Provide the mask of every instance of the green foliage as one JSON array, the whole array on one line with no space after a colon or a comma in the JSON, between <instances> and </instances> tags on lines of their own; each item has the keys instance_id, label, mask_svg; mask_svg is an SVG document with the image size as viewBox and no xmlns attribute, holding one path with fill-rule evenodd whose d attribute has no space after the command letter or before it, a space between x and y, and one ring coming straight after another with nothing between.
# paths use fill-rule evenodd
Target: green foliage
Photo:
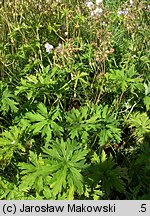
<instances>
[{"instance_id":1,"label":"green foliage","mask_svg":"<svg viewBox=\"0 0 150 216\"><path fill-rule=\"evenodd\" d=\"M142 83L142 79L139 75L139 77L135 77L137 76L137 74L134 68L134 65L131 67L127 70L128 69L124 70L126 69L118 70L111 70L109 74L108 73L109 78L108 78L111 83L111 84L115 85L115 86L119 91L119 89L123 92L128 91L126 90L131 89L131 92L134 92L135 89L139 89L139 90L143 87Z\"/></svg>"},{"instance_id":2,"label":"green foliage","mask_svg":"<svg viewBox=\"0 0 150 216\"><path fill-rule=\"evenodd\" d=\"M74 141L69 140L69 138L66 142L57 139L56 141L51 144L47 144L43 149L43 158L41 155L37 156L34 152L30 151L29 160L28 164L23 162L19 163L19 167L22 171L21 172L22 177L21 180L21 184L19 185L19 189L26 192L28 190L34 189L38 193L42 192L47 199L55 197L60 193L61 194L66 191L69 199L74 197L74 192L81 194L83 191L83 177L80 172L86 168L85 161L85 157L88 152L86 149L82 149L80 145Z\"/></svg>"},{"instance_id":3,"label":"green foliage","mask_svg":"<svg viewBox=\"0 0 150 216\"><path fill-rule=\"evenodd\" d=\"M109 197L112 190L115 189L116 191L123 192L125 189L125 182L122 180L128 177L126 175L126 170L123 168L122 168L119 166L116 167L116 164L111 158L107 159L106 156L105 152L103 151L98 161L94 159L96 155L96 153L92 159L92 164L93 166L90 171L91 172L92 180L94 184L97 183L97 184L101 182L101 190L105 192L106 199L107 198Z\"/></svg>"},{"instance_id":4,"label":"green foliage","mask_svg":"<svg viewBox=\"0 0 150 216\"><path fill-rule=\"evenodd\" d=\"M86 1L59 1L35 0L29 1L15 0L17 1L7 0L0 7L0 132L0 199L92 199L96 200L105 199L149 199L150 169L149 159L150 121L150 101L149 42L149 5L144 1L134 0L132 7L128 1L103 1L99 6L94 3L93 9L87 7Z\"/></svg>"},{"instance_id":5,"label":"green foliage","mask_svg":"<svg viewBox=\"0 0 150 216\"><path fill-rule=\"evenodd\" d=\"M129 123L131 128L135 128L135 130L134 135L135 135L139 138L144 137L142 136L148 133L150 133L150 120L146 113L135 113L131 115L129 119Z\"/></svg>"},{"instance_id":6,"label":"green foliage","mask_svg":"<svg viewBox=\"0 0 150 216\"><path fill-rule=\"evenodd\" d=\"M25 149L22 144L21 139L22 133L21 129L16 126L13 126L9 128L11 129L7 131L7 130L3 132L0 136L0 150L1 152L0 157L0 161L5 164L10 162L12 157L13 157L14 152L25 152Z\"/></svg>"},{"instance_id":7,"label":"green foliage","mask_svg":"<svg viewBox=\"0 0 150 216\"><path fill-rule=\"evenodd\" d=\"M61 135L63 131L63 129L57 122L61 120L61 114L58 106L58 109L54 109L54 108L50 110L50 112L47 111L47 109L44 104L40 103L38 106L38 108L37 113L30 112L26 113L26 119L28 119L30 124L33 124L28 128L33 132L31 133L36 134L42 131L42 137L46 136L46 142L50 141L52 137L52 131L54 135Z\"/></svg>"},{"instance_id":8,"label":"green foliage","mask_svg":"<svg viewBox=\"0 0 150 216\"><path fill-rule=\"evenodd\" d=\"M13 93L12 95L12 92L6 88L3 92L2 94L0 108L4 115L9 111L12 112L17 112L18 110L18 106L17 108L18 102L16 102L17 99Z\"/></svg>"},{"instance_id":9,"label":"green foliage","mask_svg":"<svg viewBox=\"0 0 150 216\"><path fill-rule=\"evenodd\" d=\"M96 134L99 138L99 144L101 145L105 145L109 141L116 141L118 144L120 141L120 130L121 129L117 128L118 122L111 113L110 110L107 105L103 107L104 106L94 106L94 105L89 108L87 106L83 107L80 110L76 109L72 109L68 114L67 113L66 120L69 126L68 128L71 139L78 138L80 134L81 136L82 141L87 141L89 133L92 132Z\"/></svg>"},{"instance_id":10,"label":"green foliage","mask_svg":"<svg viewBox=\"0 0 150 216\"><path fill-rule=\"evenodd\" d=\"M149 84L144 83L145 91L145 96L143 100L144 104L145 104L147 112L149 109L150 111L150 82L147 83Z\"/></svg>"},{"instance_id":11,"label":"green foliage","mask_svg":"<svg viewBox=\"0 0 150 216\"><path fill-rule=\"evenodd\" d=\"M51 170L51 169L48 164L46 165L45 166L44 162L40 156L38 158L36 154L31 151L30 152L29 158L29 162L28 164L23 162L18 164L19 168L24 171L21 171L22 179L21 179L22 181L20 185L19 184L19 189L25 191L26 191L30 189L34 189L38 192L36 193L40 193L44 186L44 181L46 181L46 177L47 177Z\"/></svg>"},{"instance_id":12,"label":"green foliage","mask_svg":"<svg viewBox=\"0 0 150 216\"><path fill-rule=\"evenodd\" d=\"M51 163L53 168L53 172L52 173L53 177L51 182L51 186L53 189L54 196L64 190L68 190L70 199L71 197L72 199L75 192L81 194L82 194L83 190L83 176L81 175L81 171L82 171L86 168L85 163L85 156L86 156L88 152L87 150L82 148L80 144L75 141L72 141L69 139L64 142L61 138L61 142L57 139L51 146L47 145L43 150L43 152L47 154L47 163Z\"/></svg>"},{"instance_id":13,"label":"green foliage","mask_svg":"<svg viewBox=\"0 0 150 216\"><path fill-rule=\"evenodd\" d=\"M1 177L0 180L0 199L3 200L1 199L13 200L13 199L15 200L24 199L25 197L24 193L21 191L19 189L14 183L10 183L9 181L3 180Z\"/></svg>"}]
</instances>

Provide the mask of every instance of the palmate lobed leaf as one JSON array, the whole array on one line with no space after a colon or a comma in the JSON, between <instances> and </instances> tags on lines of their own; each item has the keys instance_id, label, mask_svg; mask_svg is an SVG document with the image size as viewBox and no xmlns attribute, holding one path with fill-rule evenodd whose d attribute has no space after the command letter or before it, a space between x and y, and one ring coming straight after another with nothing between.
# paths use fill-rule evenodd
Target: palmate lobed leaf
<instances>
[{"instance_id":1,"label":"palmate lobed leaf","mask_svg":"<svg viewBox=\"0 0 150 216\"><path fill-rule=\"evenodd\" d=\"M2 92L2 96L0 106L1 109L4 114L9 111L9 110L13 112L17 112L18 111L18 107L16 106L20 103L17 102L17 97L13 94L12 93L9 89L5 89L3 93Z\"/></svg>"},{"instance_id":2,"label":"palmate lobed leaf","mask_svg":"<svg viewBox=\"0 0 150 216\"><path fill-rule=\"evenodd\" d=\"M26 191L34 187L38 193L43 190L46 183L45 179L50 173L53 177L49 182L53 195L55 196L60 193L64 190L68 190L69 187L74 188L77 192L81 193L83 184L83 178L81 174L81 169L84 169L85 157L88 151L86 150L82 150L80 146L76 144L77 145L73 145L69 139L65 144L61 139L61 146L52 144L51 149L47 148L48 147L43 148L44 152L48 154L48 159L42 159L42 157L37 155L30 150L30 164L23 163L19 163L19 166L22 171L21 172L22 177L20 187L19 185L20 190ZM42 163L39 161L43 161ZM59 142L59 140L56 141Z\"/></svg>"},{"instance_id":3,"label":"palmate lobed leaf","mask_svg":"<svg viewBox=\"0 0 150 216\"><path fill-rule=\"evenodd\" d=\"M29 121L29 125L31 121L31 125L29 127L33 134L36 134L41 133L43 138L44 137L45 137L45 141L48 142L51 140L52 134L61 135L64 129L63 128L63 127L58 124L58 122L61 118L60 111L59 109L55 109L53 108L48 112L46 107L44 104L40 103L37 108L37 112L30 112L26 113L25 118Z\"/></svg>"},{"instance_id":4,"label":"palmate lobed leaf","mask_svg":"<svg viewBox=\"0 0 150 216\"><path fill-rule=\"evenodd\" d=\"M142 113L136 112L132 114L129 119L128 122L129 123L131 128L134 127L136 128L136 131L137 135L143 135L149 132L150 132L150 120L147 114L148 113Z\"/></svg>"},{"instance_id":5,"label":"palmate lobed leaf","mask_svg":"<svg viewBox=\"0 0 150 216\"><path fill-rule=\"evenodd\" d=\"M131 90L131 92L136 89L140 89L139 90L143 88L143 84L142 83L143 79L141 77L137 76L136 69L135 71L135 67L133 64L130 68L125 70L123 67L121 70L116 69L118 70L112 70L111 68L109 75L108 73L108 77L107 77L110 82L113 81L113 83L117 83L116 88L119 87L121 87L122 92L124 92L128 89L130 88Z\"/></svg>"},{"instance_id":6,"label":"palmate lobed leaf","mask_svg":"<svg viewBox=\"0 0 150 216\"><path fill-rule=\"evenodd\" d=\"M80 145L74 141L68 140L64 142L61 138L60 142L58 139L51 145L50 146L50 150L48 146L47 146L43 148L43 152L48 154L46 159L52 161L52 164L56 164L56 166L59 165L57 171L56 169L54 173L52 173L53 177L51 181L54 192L55 195L63 191L63 190L67 190L71 187L72 188L77 189L77 192L81 192L81 189L83 185L83 178L81 174L81 170L86 168L85 167L85 157L88 152L86 149L82 149ZM60 183L59 181L60 178Z\"/></svg>"},{"instance_id":7,"label":"palmate lobed leaf","mask_svg":"<svg viewBox=\"0 0 150 216\"><path fill-rule=\"evenodd\" d=\"M106 144L107 142L111 140L116 142L119 143L121 139L121 130L117 127L119 123L115 118L113 113L110 108L106 104L105 106L99 105L94 105L91 107L82 107L78 110L74 109L71 110L71 112L67 113L66 118L67 123L71 123L67 125L71 139L77 138L81 136L82 142L86 142L88 138L90 132L98 133L98 137L100 138L100 142L98 142L102 145Z\"/></svg>"},{"instance_id":8,"label":"palmate lobed leaf","mask_svg":"<svg viewBox=\"0 0 150 216\"><path fill-rule=\"evenodd\" d=\"M117 165L112 159L112 157L108 158L104 151L103 150L100 157L97 157L99 156L94 154L92 158L92 162L93 166L89 167L89 179L93 181L94 185L97 181L97 183L101 182L101 189L104 193L105 197L109 196L112 190L118 191L120 192L124 192L125 188L125 183L123 180L123 179L127 179L128 181L127 173L127 169L119 166L115 166Z\"/></svg>"},{"instance_id":9,"label":"palmate lobed leaf","mask_svg":"<svg viewBox=\"0 0 150 216\"><path fill-rule=\"evenodd\" d=\"M20 162L18 165L18 167L22 170L20 174L21 174L21 181L19 186L20 190L26 191L27 190L34 189L39 193L43 190L44 186L46 183L47 178L45 177L48 177L50 173L52 173L57 168L54 166L49 164L45 164L45 161L43 160L41 156L37 156L34 152L30 151L30 163L26 164L28 163Z\"/></svg>"}]
</instances>

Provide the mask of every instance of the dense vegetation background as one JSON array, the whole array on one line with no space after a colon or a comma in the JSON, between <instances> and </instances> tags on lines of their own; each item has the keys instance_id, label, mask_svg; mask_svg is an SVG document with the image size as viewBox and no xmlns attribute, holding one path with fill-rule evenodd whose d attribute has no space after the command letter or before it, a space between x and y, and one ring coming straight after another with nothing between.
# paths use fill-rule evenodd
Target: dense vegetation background
<instances>
[{"instance_id":1,"label":"dense vegetation background","mask_svg":"<svg viewBox=\"0 0 150 216\"><path fill-rule=\"evenodd\" d=\"M149 18L150 6L147 1L130 0L130 1L109 0L97 1L59 0L55 1L49 0L8 0L2 2L0 6L0 199L136 199L150 199L150 80L149 61L150 57L149 48L150 35L149 28Z\"/></svg>"}]
</instances>

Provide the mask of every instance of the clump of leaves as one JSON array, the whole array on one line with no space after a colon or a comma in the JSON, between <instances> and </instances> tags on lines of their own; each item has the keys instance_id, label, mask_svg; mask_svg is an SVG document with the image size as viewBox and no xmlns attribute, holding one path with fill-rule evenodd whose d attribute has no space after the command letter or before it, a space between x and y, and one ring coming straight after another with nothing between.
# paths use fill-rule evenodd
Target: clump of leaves
<instances>
[{"instance_id":1,"label":"clump of leaves","mask_svg":"<svg viewBox=\"0 0 150 216\"><path fill-rule=\"evenodd\" d=\"M22 132L21 128L20 128L16 126L11 126L9 130L6 130L0 134L0 152L1 150L0 159L1 163L5 165L10 162L13 156L14 152L20 152L18 153L25 152L25 149L23 145L22 144Z\"/></svg>"},{"instance_id":2,"label":"clump of leaves","mask_svg":"<svg viewBox=\"0 0 150 216\"><path fill-rule=\"evenodd\" d=\"M85 161L85 157L88 152L87 150L82 148L76 141L72 141L69 139L65 141L56 139L56 141L53 141L52 144L47 144L43 149L44 155L37 156L34 152L30 152L29 163L19 163L19 166L22 171L21 172L22 177L20 186L20 190L26 191L27 190L33 189L40 194L41 190L47 199L55 197L56 199L56 195L61 194L64 192L68 192L68 198L73 199L75 193L82 194L83 190L83 177L81 173L86 167Z\"/></svg>"},{"instance_id":3,"label":"clump of leaves","mask_svg":"<svg viewBox=\"0 0 150 216\"><path fill-rule=\"evenodd\" d=\"M121 134L120 129L116 127L120 124L119 123L111 112L107 105L103 107L104 106L96 106L94 105L90 107L92 108L86 106L79 109L72 109L68 114L67 112L66 120L69 126L68 126L70 137L73 139L81 134L81 139L87 141L87 139L90 133L91 132L96 133L99 138L99 144L102 145L108 144L106 143L111 140L118 142L116 143L120 143L120 138Z\"/></svg>"},{"instance_id":4,"label":"clump of leaves","mask_svg":"<svg viewBox=\"0 0 150 216\"><path fill-rule=\"evenodd\" d=\"M63 128L57 123L62 119L61 114L59 109L51 108L50 112L49 112L44 104L40 103L37 108L38 108L36 113L34 112L30 112L26 113L25 117L30 125L29 130L31 130L33 134L33 135L41 132L42 133L42 137L45 137L47 143L48 142L52 139L52 133L57 136L61 135L63 131Z\"/></svg>"},{"instance_id":5,"label":"clump of leaves","mask_svg":"<svg viewBox=\"0 0 150 216\"><path fill-rule=\"evenodd\" d=\"M97 199L101 199L101 195L103 198L104 199L108 199L112 194L114 190L119 192L122 193L125 191L125 184L124 179L127 179L127 169L125 168L121 168L120 166L116 166L116 164L112 159L111 157L107 158L107 156L105 152L103 150L100 156L95 152L92 157L91 162L91 166L87 169L88 175L88 182L90 183L90 187L92 187L95 192ZM102 194L98 196L96 189L98 186L99 185L101 193ZM102 195L103 193L103 197Z\"/></svg>"},{"instance_id":6,"label":"clump of leaves","mask_svg":"<svg viewBox=\"0 0 150 216\"><path fill-rule=\"evenodd\" d=\"M136 137L141 140L143 137L144 139L144 135L150 133L150 120L146 113L142 113L137 112L133 113L130 117L128 121L130 125L130 128L134 129L134 136L138 136Z\"/></svg>"}]
</instances>

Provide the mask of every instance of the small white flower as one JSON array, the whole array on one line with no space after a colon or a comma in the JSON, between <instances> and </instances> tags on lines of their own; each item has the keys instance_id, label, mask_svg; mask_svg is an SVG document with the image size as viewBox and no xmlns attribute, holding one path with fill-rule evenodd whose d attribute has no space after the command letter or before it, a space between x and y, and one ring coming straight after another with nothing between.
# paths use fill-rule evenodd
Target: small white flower
<instances>
[{"instance_id":1,"label":"small white flower","mask_svg":"<svg viewBox=\"0 0 150 216\"><path fill-rule=\"evenodd\" d=\"M118 16L119 16L123 13L122 12L120 9L118 12Z\"/></svg>"},{"instance_id":2,"label":"small white flower","mask_svg":"<svg viewBox=\"0 0 150 216\"><path fill-rule=\"evenodd\" d=\"M94 14L97 15L101 15L103 11L103 9L101 8L97 8L94 10Z\"/></svg>"},{"instance_id":3,"label":"small white flower","mask_svg":"<svg viewBox=\"0 0 150 216\"><path fill-rule=\"evenodd\" d=\"M12 144L15 144L16 143L15 139L13 142L12 140Z\"/></svg>"},{"instance_id":4,"label":"small white flower","mask_svg":"<svg viewBox=\"0 0 150 216\"><path fill-rule=\"evenodd\" d=\"M119 10L118 12L118 16L123 15L127 15L128 13L128 9L124 9L126 10Z\"/></svg>"},{"instance_id":5,"label":"small white flower","mask_svg":"<svg viewBox=\"0 0 150 216\"><path fill-rule=\"evenodd\" d=\"M90 10L94 8L94 6L93 2L89 1L85 3L87 4L86 5Z\"/></svg>"},{"instance_id":6,"label":"small white flower","mask_svg":"<svg viewBox=\"0 0 150 216\"><path fill-rule=\"evenodd\" d=\"M65 36L68 36L68 32L65 32Z\"/></svg>"},{"instance_id":7,"label":"small white flower","mask_svg":"<svg viewBox=\"0 0 150 216\"><path fill-rule=\"evenodd\" d=\"M48 43L45 44L46 52L49 53L54 49L53 45L52 45Z\"/></svg>"},{"instance_id":8,"label":"small white flower","mask_svg":"<svg viewBox=\"0 0 150 216\"><path fill-rule=\"evenodd\" d=\"M102 8L96 8L95 10L91 12L91 17L98 16L102 14L103 10Z\"/></svg>"},{"instance_id":9,"label":"small white flower","mask_svg":"<svg viewBox=\"0 0 150 216\"><path fill-rule=\"evenodd\" d=\"M97 5L103 2L103 0L96 0L96 3Z\"/></svg>"}]
</instances>

